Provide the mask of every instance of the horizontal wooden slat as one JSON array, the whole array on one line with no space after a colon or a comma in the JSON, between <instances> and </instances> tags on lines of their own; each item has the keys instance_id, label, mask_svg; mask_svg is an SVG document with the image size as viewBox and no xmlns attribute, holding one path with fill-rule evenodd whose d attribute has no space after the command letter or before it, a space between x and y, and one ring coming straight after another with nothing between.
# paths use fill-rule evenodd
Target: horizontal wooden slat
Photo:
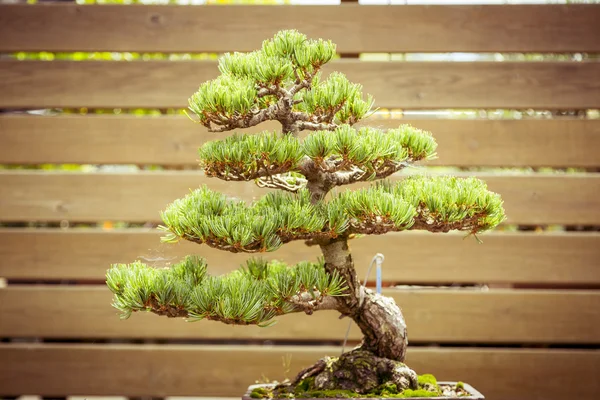
<instances>
[{"instance_id":1,"label":"horizontal wooden slat","mask_svg":"<svg viewBox=\"0 0 600 400\"><path fill-rule=\"evenodd\" d=\"M600 343L600 291L491 290L482 292L470 289L426 290L417 289L413 290L385 289L384 294L392 297L401 306L406 318L411 342L462 343ZM270 328L240 326L234 327L211 321L188 323L182 320L175 321L150 314L136 314L126 321L119 320L116 310L111 307L112 293L104 286L59 287L53 286L11 286L0 290L0 337L89 338L149 338L295 340L342 340L348 325L348 319L338 320L336 311L319 312L310 317L303 314L294 314L278 318L278 324ZM362 337L357 327L351 330L350 339L358 340ZM314 326L322 327L315 331Z\"/></svg>"},{"instance_id":2,"label":"horizontal wooden slat","mask_svg":"<svg viewBox=\"0 0 600 400\"><path fill-rule=\"evenodd\" d=\"M11 172L1 171L0 176L0 221L45 220L95 221L104 220L135 221L159 221L159 211L177 198L189 193L190 189L205 184L211 188L248 201L263 195L267 192L258 188L251 182L229 182L207 178L197 172L143 172L127 174L119 173L79 173ZM509 224L580 224L587 225L600 224L600 199L597 195L600 191L600 174L573 174L565 176L545 175L528 175L502 176L479 174L480 178L486 180L490 189L501 194L504 200ZM393 179L402 179L401 174Z\"/></svg>"},{"instance_id":3,"label":"horizontal wooden slat","mask_svg":"<svg viewBox=\"0 0 600 400\"><path fill-rule=\"evenodd\" d=\"M144 6L136 7L105 6L95 7L70 5L25 7L3 5L0 9L0 34L4 39L0 45L0 51L96 51L100 50L156 52L249 51L259 47L262 41L281 29L298 29L312 37L329 38L338 44L338 51L354 53L361 52L449 52L453 51L476 52L553 52L600 51L596 38L600 35L597 23L600 13L597 7L576 5L560 6L441 6L367 7L346 5L342 7L263 7L259 6L213 7Z\"/></svg>"},{"instance_id":4,"label":"horizontal wooden slat","mask_svg":"<svg viewBox=\"0 0 600 400\"><path fill-rule=\"evenodd\" d=\"M600 120L567 119L549 120L457 120L435 119L430 120L412 119L365 120L362 124L384 128L393 128L405 122L419 128L431 131L438 144L438 159L427 162L423 165L446 165L470 167L492 167L496 166L517 167L590 167L600 165L600 159L597 151L588 150L588 146L600 149Z\"/></svg>"},{"instance_id":5,"label":"horizontal wooden slat","mask_svg":"<svg viewBox=\"0 0 600 400\"><path fill-rule=\"evenodd\" d=\"M247 387L262 376L280 380L284 378L282 359L291 356L290 377L322 356L339 354L340 349L336 347L258 347L214 346L208 347L139 345L0 344L0 388L8 395L26 394L63 395L108 395L160 397L170 395L203 396L241 396ZM559 400L568 399L593 400L600 390L600 352L579 350L507 349L411 348L406 361L419 373L432 372L442 380L462 380L471 384L484 393L487 400L528 400L532 399Z\"/></svg>"},{"instance_id":6,"label":"horizontal wooden slat","mask_svg":"<svg viewBox=\"0 0 600 400\"><path fill-rule=\"evenodd\" d=\"M383 279L388 282L409 283L495 283L593 285L600 284L599 266L597 262L600 257L600 233L555 233L549 234L492 232L481 236L484 244L479 244L473 239L462 240L463 234L433 234L417 232L407 232L376 236L369 236L351 241L351 248L359 277L364 277L372 257L380 250L385 256ZM113 263L127 263L139 259L151 265L162 266L175 262L187 254L198 254L207 259L210 273L216 276L240 267L250 255L241 253L234 254L184 241L176 245L159 244L159 232L142 229L103 231L90 229L76 230L33 230L0 228L0 277L11 279L41 279L102 280L109 265ZM291 263L318 258L320 251L314 247L306 247L301 241L284 245L279 251L265 254L265 257L279 259Z\"/></svg>"},{"instance_id":7,"label":"horizontal wooden slat","mask_svg":"<svg viewBox=\"0 0 600 400\"><path fill-rule=\"evenodd\" d=\"M20 115L0 115L0 163L21 164L58 163L197 165L197 148L207 141L223 139L224 134L209 133L203 126L191 123L187 117L81 116L65 116L47 117ZM592 167L600 165L596 149L600 147L600 120L567 119L551 120L500 120L396 119L384 120L370 118L360 124L391 129L405 123L432 132L437 140L439 157L426 165L477 166L493 166ZM253 133L265 130L280 129L280 125L274 121L244 131Z\"/></svg>"},{"instance_id":8,"label":"horizontal wooden slat","mask_svg":"<svg viewBox=\"0 0 600 400\"><path fill-rule=\"evenodd\" d=\"M346 74L350 80L363 84L365 92L372 94L378 107L400 107L409 109L436 108L534 108L549 109L564 108L575 109L600 107L600 62L482 62L470 63L448 62L364 62L352 60L342 60L326 65L326 72L338 70ZM166 61L128 62L84 61L25 61L5 60L0 62L0 108L98 107L103 108L126 108L145 107L154 108L187 108L187 101L202 82L217 76L216 62L210 61L190 61L172 62Z\"/></svg>"}]
</instances>

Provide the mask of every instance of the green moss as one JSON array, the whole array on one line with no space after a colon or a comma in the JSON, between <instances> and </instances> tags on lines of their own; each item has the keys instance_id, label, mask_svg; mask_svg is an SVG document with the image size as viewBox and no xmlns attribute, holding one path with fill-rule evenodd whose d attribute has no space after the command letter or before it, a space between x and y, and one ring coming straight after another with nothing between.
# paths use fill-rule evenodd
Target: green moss
<instances>
[{"instance_id":1,"label":"green moss","mask_svg":"<svg viewBox=\"0 0 600 400\"><path fill-rule=\"evenodd\" d=\"M422 386L426 384L430 384L436 386L437 386L437 379L431 374L424 374L418 376L418 382L419 386Z\"/></svg>"},{"instance_id":2,"label":"green moss","mask_svg":"<svg viewBox=\"0 0 600 400\"><path fill-rule=\"evenodd\" d=\"M300 394L304 392L308 391L314 388L314 377L308 377L303 380L296 386L295 391L296 394Z\"/></svg>"},{"instance_id":3,"label":"green moss","mask_svg":"<svg viewBox=\"0 0 600 400\"><path fill-rule=\"evenodd\" d=\"M252 398L259 399L268 398L272 398L272 391L270 388L258 387L251 391L250 396Z\"/></svg>"},{"instance_id":4,"label":"green moss","mask_svg":"<svg viewBox=\"0 0 600 400\"><path fill-rule=\"evenodd\" d=\"M303 397L326 398L350 398L361 397L363 396L353 391L343 390L317 390L307 393Z\"/></svg>"},{"instance_id":5,"label":"green moss","mask_svg":"<svg viewBox=\"0 0 600 400\"><path fill-rule=\"evenodd\" d=\"M394 383L390 382L387 382L377 387L372 393L372 395L376 395L382 397L397 397L398 395L398 391L397 387Z\"/></svg>"},{"instance_id":6,"label":"green moss","mask_svg":"<svg viewBox=\"0 0 600 400\"><path fill-rule=\"evenodd\" d=\"M437 383L437 379L432 374L426 374L418 376L419 389L415 390L407 389L403 391L399 391L395 384L391 382L385 382L370 392L365 394L359 394L353 391L345 390L316 390L314 385L315 377L310 377L302 380L295 388L273 394L272 390L261 388L255 389L251 394L251 398L271 398L275 397L280 398L294 397L299 398L352 398L363 397L367 398L371 397L388 398L412 398L433 397L440 396L441 392ZM462 388L462 382L458 383L456 388Z\"/></svg>"},{"instance_id":7,"label":"green moss","mask_svg":"<svg viewBox=\"0 0 600 400\"><path fill-rule=\"evenodd\" d=\"M455 387L455 389L463 389L464 391L464 383L461 381L457 382L457 383Z\"/></svg>"}]
</instances>

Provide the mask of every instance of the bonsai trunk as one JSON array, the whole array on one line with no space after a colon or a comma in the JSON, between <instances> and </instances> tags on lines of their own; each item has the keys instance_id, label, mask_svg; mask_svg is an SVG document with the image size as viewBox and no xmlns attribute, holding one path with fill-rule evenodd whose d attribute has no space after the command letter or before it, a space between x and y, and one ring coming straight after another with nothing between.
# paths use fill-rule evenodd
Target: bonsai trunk
<instances>
[{"instance_id":1,"label":"bonsai trunk","mask_svg":"<svg viewBox=\"0 0 600 400\"><path fill-rule=\"evenodd\" d=\"M295 393L298 387L313 390L348 390L354 393L367 393L378 388L394 386L394 390L418 389L417 374L403 363L407 345L406 325L400 309L392 299L362 288L357 278L346 237L319 244L325 259L325 270L330 273L336 272L344 278L348 287L348 295L336 297L338 311L344 316L352 318L361 330L364 336L361 346L343 354L339 358L326 357L300 372L290 384L283 384L276 387L275 397L283 397L287 394Z\"/></svg>"},{"instance_id":2,"label":"bonsai trunk","mask_svg":"<svg viewBox=\"0 0 600 400\"><path fill-rule=\"evenodd\" d=\"M348 287L348 294L337 298L338 310L342 315L352 318L363 333L364 337L361 348L373 353L377 357L403 362L405 358L407 343L407 330L405 321L401 311L393 299L383 296L361 286L356 275L356 271L350 251L347 238L343 237L319 244L325 261L325 268L328 273L338 272L345 280ZM331 188L328 177L323 172L309 177L307 187L311 194L311 202L315 204L324 199L327 193Z\"/></svg>"},{"instance_id":3,"label":"bonsai trunk","mask_svg":"<svg viewBox=\"0 0 600 400\"><path fill-rule=\"evenodd\" d=\"M338 310L345 316L351 317L363 333L364 338L360 348L372 352L375 356L401 362L405 359L406 348L408 343L406 323L400 309L392 299L362 288L357 278L347 240L343 238L332 242L328 244L320 245L325 259L325 269L330 273L336 271L346 279L349 294L338 298Z\"/></svg>"},{"instance_id":4,"label":"bonsai trunk","mask_svg":"<svg viewBox=\"0 0 600 400\"><path fill-rule=\"evenodd\" d=\"M332 273L336 271L344 278L348 287L348 294L337 298L338 310L342 315L352 318L363 333L364 337L361 348L372 352L375 356L401 362L405 359L406 348L408 343L406 324L400 308L395 304L394 300L383 296L361 287L357 277L355 268L346 237L342 237L319 244L325 260L325 268L327 272ZM311 194L311 202L316 203L323 200L331 187L328 177L321 172L309 178L307 187Z\"/></svg>"},{"instance_id":5,"label":"bonsai trunk","mask_svg":"<svg viewBox=\"0 0 600 400\"><path fill-rule=\"evenodd\" d=\"M284 384L278 387L278 394L293 392L295 387L308 385L311 389L326 390L340 389L353 391L357 393L366 393L383 384L394 384L398 391L408 388L414 389L418 387L416 373L403 364L407 345L407 337L406 324L400 309L391 298L385 297L361 286L358 279L348 244L348 238L344 236L335 239L313 242L320 245L324 258L326 271L331 274L337 272L346 282L348 289L345 296L336 297L337 304L336 308L342 315L351 318L361 330L364 336L361 346L336 358L327 357L300 372L290 384ZM307 188L310 192L313 205L323 201L328 192L333 186L334 177L331 173L307 170ZM294 134L292 127L285 127L288 133Z\"/></svg>"},{"instance_id":6,"label":"bonsai trunk","mask_svg":"<svg viewBox=\"0 0 600 400\"><path fill-rule=\"evenodd\" d=\"M325 357L313 365L300 372L291 384L278 387L277 397L295 391L298 386L314 390L348 390L354 393L367 393L378 388L393 386L395 390L418 389L417 374L403 363L407 345L406 324L399 308L392 299L362 288L358 280L346 238L339 238L327 243L320 244L325 260L325 270L330 273L337 272L344 278L349 289L346 296L337 297L337 309L342 315L352 318L361 330L364 336L361 346L343 354L339 358Z\"/></svg>"},{"instance_id":7,"label":"bonsai trunk","mask_svg":"<svg viewBox=\"0 0 600 400\"><path fill-rule=\"evenodd\" d=\"M356 275L356 272L346 236L325 242L319 243L325 262L325 268L328 273L338 272L345 280L348 287L348 295L337 297L338 310L342 315L352 318L363 333L364 337L361 348L373 353L377 357L403 362L405 358L406 348L408 343L406 323L400 309L395 303L393 299L385 297L361 286ZM315 204L323 200L331 188L330 179L324 172L308 177L307 189L311 192L311 202Z\"/></svg>"}]
</instances>

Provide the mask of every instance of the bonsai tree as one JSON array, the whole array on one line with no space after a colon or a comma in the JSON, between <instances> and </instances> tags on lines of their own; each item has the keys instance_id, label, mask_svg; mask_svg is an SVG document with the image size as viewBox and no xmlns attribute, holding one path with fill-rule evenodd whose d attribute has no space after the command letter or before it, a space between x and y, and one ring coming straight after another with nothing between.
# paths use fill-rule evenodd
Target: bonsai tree
<instances>
[{"instance_id":1,"label":"bonsai tree","mask_svg":"<svg viewBox=\"0 0 600 400\"><path fill-rule=\"evenodd\" d=\"M310 314L322 310L335 310L354 321L364 336L360 346L336 358L324 358L301 372L294 380L271 390L260 389L257 397L302 395L317 390L344 390L362 394L403 393L406 397L415 389L438 394L435 384L419 382L416 374L403 363L407 348L407 328L400 308L394 301L359 284L348 241L357 236L419 229L432 232L465 231L471 235L493 228L505 218L500 196L487 190L484 182L473 178L435 177L411 177L396 183L381 180L417 161L434 158L437 145L430 133L405 125L385 131L368 127L352 128L371 111L374 99L362 95L362 87L336 71L323 78L321 68L335 57L335 45L330 41L309 39L295 30L279 32L255 52L227 54L219 59L220 77L202 84L188 102L195 121L214 133L247 128L272 120L281 122L281 132L263 132L255 135L237 134L204 144L198 152L206 175L229 181L254 181L261 187L276 189L250 205L203 187L170 204L162 214L164 242L187 240L231 252L261 253L274 251L294 239L321 248L322 259L288 266L281 262L252 258L240 269L222 276L208 276L206 261L194 255L169 268L155 269L140 262L113 265L107 274L107 284L114 294L114 305L126 317L137 311L150 311L161 316L213 320L228 324L270 326L276 316L299 312ZM336 187L365 181L380 181L354 191L331 191ZM302 131L310 131L302 141L297 135Z\"/></svg>"}]
</instances>

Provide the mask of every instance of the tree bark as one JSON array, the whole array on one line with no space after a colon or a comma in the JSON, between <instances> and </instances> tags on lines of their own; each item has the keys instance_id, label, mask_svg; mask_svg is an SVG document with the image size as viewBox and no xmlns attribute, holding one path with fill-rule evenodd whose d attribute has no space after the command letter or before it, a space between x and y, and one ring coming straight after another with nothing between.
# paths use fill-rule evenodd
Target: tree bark
<instances>
[{"instance_id":1,"label":"tree bark","mask_svg":"<svg viewBox=\"0 0 600 400\"><path fill-rule=\"evenodd\" d=\"M290 121L280 120L279 122L281 123L282 127L282 133L288 135L297 136L300 131L300 127L298 125L295 121Z\"/></svg>"},{"instance_id":2,"label":"tree bark","mask_svg":"<svg viewBox=\"0 0 600 400\"><path fill-rule=\"evenodd\" d=\"M348 295L337 298L339 311L344 315L352 318L363 333L364 337L361 347L379 357L404 362L408 342L406 324L400 308L395 304L394 300L361 287L356 275L355 269L346 238L342 238L320 246L325 260L325 268L328 273L338 272L345 280L348 286Z\"/></svg>"},{"instance_id":3,"label":"tree bark","mask_svg":"<svg viewBox=\"0 0 600 400\"><path fill-rule=\"evenodd\" d=\"M346 296L337 297L338 311L343 315L352 318L361 330L364 336L362 348L371 352L376 356L402 362L404 361L408 344L406 323L401 311L393 299L380 295L362 287L357 277L353 260L349 249L347 236L319 243L324 258L326 271L331 274L337 272L345 281L348 287ZM325 196L332 186L326 173L313 171L309 162L304 168L308 182L307 187L311 194L311 201L314 205L324 200Z\"/></svg>"},{"instance_id":4,"label":"tree bark","mask_svg":"<svg viewBox=\"0 0 600 400\"><path fill-rule=\"evenodd\" d=\"M362 348L370 351L380 357L402 362L404 362L408 343L406 323L400 308L392 298L375 293L370 290L366 290L365 299L361 309L352 318L361 330L364 336Z\"/></svg>"}]
</instances>

